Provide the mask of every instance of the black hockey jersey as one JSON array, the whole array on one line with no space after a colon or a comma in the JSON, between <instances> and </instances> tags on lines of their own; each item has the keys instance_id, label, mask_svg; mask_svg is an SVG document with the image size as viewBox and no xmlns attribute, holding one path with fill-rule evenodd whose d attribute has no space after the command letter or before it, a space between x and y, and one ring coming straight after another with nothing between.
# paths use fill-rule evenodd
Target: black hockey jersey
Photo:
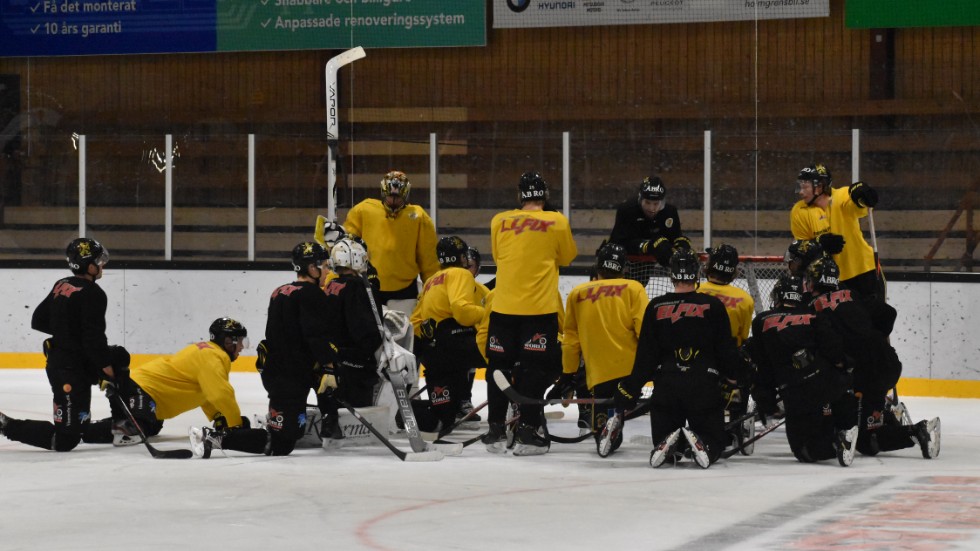
<instances>
[{"instance_id":1,"label":"black hockey jersey","mask_svg":"<svg viewBox=\"0 0 980 551\"><path fill-rule=\"evenodd\" d=\"M614 226L609 241L623 246L630 255L642 254L640 247L643 242L648 240L652 243L661 237L667 238L671 243L682 235L681 224L677 210L673 205L667 204L651 219L646 218L637 200L630 200L617 207ZM652 250L647 252L652 255Z\"/></svg>"},{"instance_id":2,"label":"black hockey jersey","mask_svg":"<svg viewBox=\"0 0 980 551\"><path fill-rule=\"evenodd\" d=\"M265 337L268 349L268 355L263 370L271 373L304 377L312 374L315 364L325 365L334 362L336 356L331 346L327 321L330 314L327 297L317 284L305 281L296 281L276 288L270 297Z\"/></svg>"},{"instance_id":3,"label":"black hockey jersey","mask_svg":"<svg viewBox=\"0 0 980 551\"><path fill-rule=\"evenodd\" d=\"M57 281L45 298L36 308L32 315L31 328L52 335L47 367L66 369L81 369L91 374L91 382L97 382L102 369L111 363L106 333L107 296L98 284L85 278L71 276Z\"/></svg>"}]
</instances>

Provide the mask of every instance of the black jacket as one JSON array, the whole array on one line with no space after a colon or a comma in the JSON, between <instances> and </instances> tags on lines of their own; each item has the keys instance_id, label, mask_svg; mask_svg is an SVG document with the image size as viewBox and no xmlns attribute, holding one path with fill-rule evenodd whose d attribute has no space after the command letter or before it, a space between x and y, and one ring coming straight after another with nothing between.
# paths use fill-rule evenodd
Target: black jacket
<instances>
[{"instance_id":1,"label":"black jacket","mask_svg":"<svg viewBox=\"0 0 980 551\"><path fill-rule=\"evenodd\" d=\"M58 281L33 313L31 327L38 331L52 335L47 364L49 368L72 369L81 369L91 374L91 382L96 382L103 367L110 365L111 361L106 334L106 323L107 297L103 290L94 282L84 278L72 276Z\"/></svg>"}]
</instances>

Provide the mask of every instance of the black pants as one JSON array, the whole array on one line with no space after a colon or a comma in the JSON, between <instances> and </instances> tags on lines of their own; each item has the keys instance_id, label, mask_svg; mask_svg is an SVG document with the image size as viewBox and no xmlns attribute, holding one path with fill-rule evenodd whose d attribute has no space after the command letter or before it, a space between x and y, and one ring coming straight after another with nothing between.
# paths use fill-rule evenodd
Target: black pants
<instances>
[{"instance_id":1,"label":"black pants","mask_svg":"<svg viewBox=\"0 0 980 551\"><path fill-rule=\"evenodd\" d=\"M828 365L810 379L799 385L785 389L781 392L786 410L786 429L787 439L794 456L800 461L806 463L835 458L837 453L834 444L837 432L853 427L857 421L857 400L849 390L847 375Z\"/></svg>"},{"instance_id":2,"label":"black pants","mask_svg":"<svg viewBox=\"0 0 980 551\"><path fill-rule=\"evenodd\" d=\"M454 320L448 319L438 323L432 344L421 342L416 346L416 350L425 366L425 375L429 401L426 411L417 416L422 430L431 430L440 421L444 428L453 425L461 400L470 398L469 385L469 368L482 360L476 345L475 336L475 328L461 326Z\"/></svg>"},{"instance_id":3,"label":"black pants","mask_svg":"<svg viewBox=\"0 0 980 551\"><path fill-rule=\"evenodd\" d=\"M874 456L879 452L895 451L915 446L916 442L912 437L910 428L902 425L889 414L885 412L885 405L886 401L884 393L876 394L864 393L860 399L861 415L857 445L857 450L864 455Z\"/></svg>"},{"instance_id":4,"label":"black pants","mask_svg":"<svg viewBox=\"0 0 980 551\"><path fill-rule=\"evenodd\" d=\"M689 372L683 373L670 371L658 373L651 397L651 413L650 417L652 442L657 445L673 432L688 423L691 430L703 439L709 459L713 463L718 459L728 442L728 437L725 429L724 404L716 377L706 373Z\"/></svg>"},{"instance_id":5,"label":"black pants","mask_svg":"<svg viewBox=\"0 0 980 551\"><path fill-rule=\"evenodd\" d=\"M53 397L53 422L11 419L4 432L9 439L44 449L59 451L71 451L82 441L89 443L112 443L111 429L113 420L109 418L94 422L91 419L92 380L82 369L53 367L49 366L46 371ZM117 405L111 403L111 407L116 411Z\"/></svg>"},{"instance_id":6,"label":"black pants","mask_svg":"<svg viewBox=\"0 0 980 551\"><path fill-rule=\"evenodd\" d=\"M498 370L502 371L512 379L515 390L526 397L543 398L546 389L553 384L561 372L561 346L557 339L558 331L558 319L556 313L528 316L502 314L494 312L490 314L486 350L489 362L487 373L488 387L488 422L501 423L505 422L508 400L493 381L493 373ZM543 406L520 406L521 422L540 427L543 419Z\"/></svg>"}]
</instances>

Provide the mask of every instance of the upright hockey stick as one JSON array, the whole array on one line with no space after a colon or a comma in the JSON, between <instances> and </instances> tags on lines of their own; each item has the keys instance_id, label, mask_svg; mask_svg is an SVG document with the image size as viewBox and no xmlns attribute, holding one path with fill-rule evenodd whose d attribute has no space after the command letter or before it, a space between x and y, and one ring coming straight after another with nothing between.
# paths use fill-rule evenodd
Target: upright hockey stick
<instances>
[{"instance_id":1,"label":"upright hockey stick","mask_svg":"<svg viewBox=\"0 0 980 551\"><path fill-rule=\"evenodd\" d=\"M116 399L123 409L128 419L136 428L141 438L141 442L145 445L152 457L160 459L188 459L193 457L193 452L187 449L167 450L160 450L154 447L147 441L147 437L124 400L117 392L113 391L112 396Z\"/></svg>"},{"instance_id":2,"label":"upright hockey stick","mask_svg":"<svg viewBox=\"0 0 980 551\"><path fill-rule=\"evenodd\" d=\"M366 428L384 445L402 461L413 462L425 462L438 461L444 458L444 454L441 451L435 450L415 452L406 452L399 449L384 435L354 408L343 401L337 400L339 404L343 406Z\"/></svg>"},{"instance_id":3,"label":"upright hockey stick","mask_svg":"<svg viewBox=\"0 0 980 551\"><path fill-rule=\"evenodd\" d=\"M340 67L347 65L367 56L363 48L358 46L331 58L327 63L325 67L327 134L328 150L327 154L328 174L328 220L336 220L336 159L339 153L338 106L337 73Z\"/></svg>"},{"instance_id":4,"label":"upright hockey stick","mask_svg":"<svg viewBox=\"0 0 980 551\"><path fill-rule=\"evenodd\" d=\"M385 328L378 312L378 308L373 295L371 284L366 274L361 274L363 279L373 315L376 321L377 328L382 337L382 349L386 364L385 372L392 385L409 441L414 452L422 452L426 450L426 444L422 437L418 427L407 391L408 382L401 376L399 381L393 380L393 367L394 353L390 336Z\"/></svg>"}]
</instances>

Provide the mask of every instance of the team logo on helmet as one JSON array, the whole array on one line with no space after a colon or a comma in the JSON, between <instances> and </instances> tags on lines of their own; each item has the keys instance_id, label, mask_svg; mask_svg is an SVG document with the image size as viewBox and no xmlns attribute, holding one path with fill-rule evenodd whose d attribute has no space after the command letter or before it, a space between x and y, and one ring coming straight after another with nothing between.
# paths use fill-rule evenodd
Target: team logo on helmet
<instances>
[{"instance_id":1,"label":"team logo on helmet","mask_svg":"<svg viewBox=\"0 0 980 551\"><path fill-rule=\"evenodd\" d=\"M665 193L665 187L661 178L657 176L648 176L642 182L640 190L640 200L644 199L656 201L664 199Z\"/></svg>"},{"instance_id":2,"label":"team logo on helmet","mask_svg":"<svg viewBox=\"0 0 980 551\"><path fill-rule=\"evenodd\" d=\"M83 258L87 258L92 256L92 252L91 247L89 242L85 241L80 241L77 246L77 252L79 257Z\"/></svg>"}]
</instances>

